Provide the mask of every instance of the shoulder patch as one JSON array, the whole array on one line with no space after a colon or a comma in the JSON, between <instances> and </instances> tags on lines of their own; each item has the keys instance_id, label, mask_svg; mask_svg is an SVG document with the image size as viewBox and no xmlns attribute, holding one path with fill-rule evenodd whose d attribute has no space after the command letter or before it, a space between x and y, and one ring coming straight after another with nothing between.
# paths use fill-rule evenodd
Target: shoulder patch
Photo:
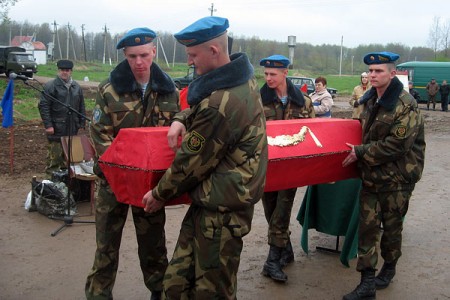
<instances>
[{"instance_id":1,"label":"shoulder patch","mask_svg":"<svg viewBox=\"0 0 450 300\"><path fill-rule=\"evenodd\" d=\"M95 108L93 112L93 123L95 124L99 122L102 112L101 112L100 108Z\"/></svg>"},{"instance_id":2,"label":"shoulder patch","mask_svg":"<svg viewBox=\"0 0 450 300\"><path fill-rule=\"evenodd\" d=\"M394 133L396 137L400 138L404 138L406 135L406 126L402 125L398 125L395 130L395 133Z\"/></svg>"},{"instance_id":3,"label":"shoulder patch","mask_svg":"<svg viewBox=\"0 0 450 300\"><path fill-rule=\"evenodd\" d=\"M204 144L205 140L205 138L197 132L196 131L192 131L187 141L187 147L190 151L195 153L200 151L202 148Z\"/></svg>"},{"instance_id":4,"label":"shoulder patch","mask_svg":"<svg viewBox=\"0 0 450 300\"><path fill-rule=\"evenodd\" d=\"M399 97L401 101L402 101L404 105L410 105L412 103L416 102L414 98L410 93L403 90L400 96Z\"/></svg>"}]
</instances>

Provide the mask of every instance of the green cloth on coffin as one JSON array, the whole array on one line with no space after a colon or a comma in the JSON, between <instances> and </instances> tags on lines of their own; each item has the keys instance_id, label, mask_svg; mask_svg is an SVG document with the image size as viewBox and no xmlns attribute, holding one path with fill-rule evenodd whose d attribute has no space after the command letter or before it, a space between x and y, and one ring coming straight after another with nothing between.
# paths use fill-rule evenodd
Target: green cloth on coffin
<instances>
[{"instance_id":1,"label":"green cloth on coffin","mask_svg":"<svg viewBox=\"0 0 450 300\"><path fill-rule=\"evenodd\" d=\"M349 179L329 184L323 184L308 186L301 206L297 218L302 227L301 245L306 254L308 251L308 229L314 228L320 232L336 236L345 236L345 240L341 250L340 259L341 263L349 268L349 260L356 257L358 248L358 230L359 208L359 195L361 188L361 179Z\"/></svg>"}]
</instances>

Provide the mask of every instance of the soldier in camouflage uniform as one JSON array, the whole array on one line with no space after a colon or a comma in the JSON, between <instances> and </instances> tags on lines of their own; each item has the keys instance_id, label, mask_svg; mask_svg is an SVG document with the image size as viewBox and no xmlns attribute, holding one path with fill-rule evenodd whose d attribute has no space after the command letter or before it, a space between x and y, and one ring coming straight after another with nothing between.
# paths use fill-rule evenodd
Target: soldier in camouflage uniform
<instances>
[{"instance_id":1,"label":"soldier in camouflage uniform","mask_svg":"<svg viewBox=\"0 0 450 300\"><path fill-rule=\"evenodd\" d=\"M99 85L92 123L90 129L93 142L96 150L97 158L103 154L117 135L120 129L125 128L155 126L169 126L171 118L179 111L179 95L170 77L159 68L153 61L156 51L155 47L152 41L156 36L154 32L147 28L136 28L128 32L117 44L117 49L124 48L125 59L110 73L110 78ZM123 229L128 213L129 205L118 202L97 164L93 167L99 178L99 189L96 201L96 230L97 248L93 266L87 278L85 291L87 299L112 299L112 292L118 267L119 251ZM138 247L138 253L145 284L152 293L151 299L161 299L162 280L168 263L164 229L165 221L165 209L152 213L146 213L143 208L131 206L136 232Z\"/></svg>"},{"instance_id":2,"label":"soldier in camouflage uniform","mask_svg":"<svg viewBox=\"0 0 450 300\"><path fill-rule=\"evenodd\" d=\"M430 82L426 85L427 95L428 93L427 106L427 110L429 110L430 103L434 104L433 105L433 110L435 110L436 102L436 98L437 94L439 91L439 85L433 77Z\"/></svg>"},{"instance_id":3,"label":"soldier in camouflage uniform","mask_svg":"<svg viewBox=\"0 0 450 300\"><path fill-rule=\"evenodd\" d=\"M365 55L364 62L369 65L369 74L372 87L360 100L360 104L366 104L361 116L363 136L361 145L348 145L353 149L343 162L343 166L347 166L357 160L363 185L360 197L359 241L357 271L361 272L361 282L354 291L349 294L345 295L343 299L375 299L377 289L387 288L395 274L397 261L401 255L401 247L403 223L403 218L408 210L409 200L416 183L421 177L424 164L425 147L424 130L424 121L420 113L417 102L408 92L404 91L402 84L395 75L396 74L394 62L400 56L389 52L376 52ZM381 236L380 248L384 263L380 273L375 277L375 269L377 265L378 257L376 245ZM381 223L383 228L383 235L380 231Z\"/></svg>"},{"instance_id":4,"label":"soldier in camouflage uniform","mask_svg":"<svg viewBox=\"0 0 450 300\"><path fill-rule=\"evenodd\" d=\"M265 116L267 120L283 120L305 118L313 118L315 114L311 99L292 84L290 80L286 78L288 74L289 59L281 55L273 55L260 61L260 65L264 67L264 71L266 82L260 90ZM276 281L285 282L288 276L283 272L282 268L288 264L294 261L294 255L290 238L289 224L295 195L297 188L270 192L265 192L262 201L266 219L269 225L268 232L268 242L270 249L268 257L264 265L262 275L270 277Z\"/></svg>"},{"instance_id":5,"label":"soldier in camouflage uniform","mask_svg":"<svg viewBox=\"0 0 450 300\"><path fill-rule=\"evenodd\" d=\"M49 144L48 147L46 173L48 178L51 179L53 172L58 170L67 166L63 153L61 142L61 136L77 135L79 129L85 127L85 105L83 93L79 84L72 79L73 62L69 60L60 60L57 62L58 72L58 76L44 85L44 94L43 92L38 106ZM62 104L68 105L77 111L80 114L70 113L69 109Z\"/></svg>"},{"instance_id":6,"label":"soldier in camouflage uniform","mask_svg":"<svg viewBox=\"0 0 450 300\"><path fill-rule=\"evenodd\" d=\"M177 115L169 132L169 146L176 149L176 139L185 130L184 138L172 164L154 189L148 192L143 199L146 211L154 212L164 206L164 202L188 191L192 203L183 221L175 250L164 277L164 294L167 299L236 299L237 275L243 243L243 237L250 232L255 203L261 199L264 189L268 155L264 115L257 83L253 73L253 68L245 54L239 53L228 56L226 30L228 26L228 19L216 17L207 17L197 21L174 36L178 41L186 46L189 66L195 64L199 77L190 84L188 92L188 102L190 108Z\"/></svg>"}]
</instances>

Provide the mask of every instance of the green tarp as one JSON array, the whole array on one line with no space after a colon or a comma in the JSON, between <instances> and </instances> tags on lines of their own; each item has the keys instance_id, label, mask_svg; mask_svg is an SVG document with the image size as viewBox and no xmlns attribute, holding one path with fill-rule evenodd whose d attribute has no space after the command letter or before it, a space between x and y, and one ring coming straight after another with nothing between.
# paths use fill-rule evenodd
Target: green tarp
<instances>
[{"instance_id":1,"label":"green tarp","mask_svg":"<svg viewBox=\"0 0 450 300\"><path fill-rule=\"evenodd\" d=\"M301 246L306 253L308 253L308 230L313 228L320 232L336 236L345 236L340 256L340 260L345 266L349 267L349 260L355 258L357 254L358 244L358 238L359 194L361 187L361 179L350 179L328 184L323 184L308 186L301 206L297 218L302 226Z\"/></svg>"}]
</instances>

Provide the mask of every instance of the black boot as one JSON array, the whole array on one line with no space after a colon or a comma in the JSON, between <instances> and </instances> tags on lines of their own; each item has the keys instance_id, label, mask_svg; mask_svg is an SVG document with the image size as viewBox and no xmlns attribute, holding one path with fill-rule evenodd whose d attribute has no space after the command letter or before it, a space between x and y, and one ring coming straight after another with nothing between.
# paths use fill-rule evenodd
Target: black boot
<instances>
[{"instance_id":1,"label":"black boot","mask_svg":"<svg viewBox=\"0 0 450 300\"><path fill-rule=\"evenodd\" d=\"M282 271L280 263L281 254L282 248L270 245L270 249L269 254L267 260L264 265L262 273L262 275L269 277L270 277L274 280L280 282L286 282L288 278L286 274Z\"/></svg>"},{"instance_id":2,"label":"black boot","mask_svg":"<svg viewBox=\"0 0 450 300\"><path fill-rule=\"evenodd\" d=\"M160 291L153 291L151 294L150 300L161 300L161 298L162 292Z\"/></svg>"},{"instance_id":3,"label":"black boot","mask_svg":"<svg viewBox=\"0 0 450 300\"><path fill-rule=\"evenodd\" d=\"M379 289L383 289L388 287L396 272L396 262L390 263L386 263L386 261L383 265L381 270L375 279L376 288Z\"/></svg>"},{"instance_id":4,"label":"black boot","mask_svg":"<svg viewBox=\"0 0 450 300\"><path fill-rule=\"evenodd\" d=\"M290 240L289 240L285 248L282 248L281 256L280 261L281 268L283 268L290 263L294 261L294 255L292 245Z\"/></svg>"},{"instance_id":5,"label":"black boot","mask_svg":"<svg viewBox=\"0 0 450 300\"><path fill-rule=\"evenodd\" d=\"M372 299L376 299L375 273L375 269L367 269L361 272L361 281L359 285L355 289L355 290L348 294L343 297L343 300L356 300L365 299L367 300Z\"/></svg>"}]
</instances>

